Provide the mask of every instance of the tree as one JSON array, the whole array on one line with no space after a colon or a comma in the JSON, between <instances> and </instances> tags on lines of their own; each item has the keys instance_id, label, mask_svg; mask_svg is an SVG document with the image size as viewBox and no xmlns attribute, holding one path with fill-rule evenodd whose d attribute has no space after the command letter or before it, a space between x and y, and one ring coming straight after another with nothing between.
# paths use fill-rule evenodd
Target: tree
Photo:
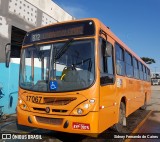
<instances>
[{"instance_id":1,"label":"tree","mask_svg":"<svg viewBox=\"0 0 160 142\"><path fill-rule=\"evenodd\" d=\"M154 59L146 57L141 57L142 60L147 64L149 64L156 63Z\"/></svg>"}]
</instances>

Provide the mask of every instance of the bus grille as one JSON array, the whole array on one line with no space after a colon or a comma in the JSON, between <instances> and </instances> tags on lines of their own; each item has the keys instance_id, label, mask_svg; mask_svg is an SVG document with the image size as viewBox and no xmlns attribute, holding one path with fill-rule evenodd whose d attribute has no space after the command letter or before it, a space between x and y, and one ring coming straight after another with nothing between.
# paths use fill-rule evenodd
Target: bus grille
<instances>
[{"instance_id":1,"label":"bus grille","mask_svg":"<svg viewBox=\"0 0 160 142\"><path fill-rule=\"evenodd\" d=\"M43 103L47 105L66 105L73 101L77 99L78 98L72 97L66 97L68 98L64 97L66 98L58 97L46 97L45 99L44 97L44 102Z\"/></svg>"},{"instance_id":2,"label":"bus grille","mask_svg":"<svg viewBox=\"0 0 160 142\"><path fill-rule=\"evenodd\" d=\"M61 118L48 118L36 116L36 118L37 122L46 124L57 125L61 125L63 123L63 119Z\"/></svg>"},{"instance_id":3,"label":"bus grille","mask_svg":"<svg viewBox=\"0 0 160 142\"><path fill-rule=\"evenodd\" d=\"M60 109L52 109L52 113L53 112L66 113L67 111L68 110ZM39 108L33 107L33 110L46 113L46 109L44 108Z\"/></svg>"}]
</instances>

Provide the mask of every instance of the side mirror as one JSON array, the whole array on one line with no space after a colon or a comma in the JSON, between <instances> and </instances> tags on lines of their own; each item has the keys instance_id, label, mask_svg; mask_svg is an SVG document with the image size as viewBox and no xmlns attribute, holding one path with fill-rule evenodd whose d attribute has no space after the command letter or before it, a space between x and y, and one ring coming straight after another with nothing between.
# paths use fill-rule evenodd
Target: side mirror
<instances>
[{"instance_id":1,"label":"side mirror","mask_svg":"<svg viewBox=\"0 0 160 142\"><path fill-rule=\"evenodd\" d=\"M106 46L104 46L103 55L105 57L111 57L112 55L112 44L108 42L106 42Z\"/></svg>"},{"instance_id":2,"label":"side mirror","mask_svg":"<svg viewBox=\"0 0 160 142\"><path fill-rule=\"evenodd\" d=\"M6 67L8 68L9 67L10 59L11 48L11 44L9 43L8 42L5 46L5 55Z\"/></svg>"}]
</instances>

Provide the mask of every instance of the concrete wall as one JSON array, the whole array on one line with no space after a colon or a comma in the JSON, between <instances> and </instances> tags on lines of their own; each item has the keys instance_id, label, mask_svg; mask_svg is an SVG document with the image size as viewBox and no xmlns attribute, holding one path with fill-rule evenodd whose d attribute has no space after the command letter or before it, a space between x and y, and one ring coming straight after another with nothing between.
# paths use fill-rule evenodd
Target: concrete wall
<instances>
[{"instance_id":1,"label":"concrete wall","mask_svg":"<svg viewBox=\"0 0 160 142\"><path fill-rule=\"evenodd\" d=\"M73 17L65 11L55 3L51 0L26 0L29 2L33 4L46 13L46 14L51 15L52 15L53 18L58 20L59 21L65 21L69 19L76 19Z\"/></svg>"}]
</instances>

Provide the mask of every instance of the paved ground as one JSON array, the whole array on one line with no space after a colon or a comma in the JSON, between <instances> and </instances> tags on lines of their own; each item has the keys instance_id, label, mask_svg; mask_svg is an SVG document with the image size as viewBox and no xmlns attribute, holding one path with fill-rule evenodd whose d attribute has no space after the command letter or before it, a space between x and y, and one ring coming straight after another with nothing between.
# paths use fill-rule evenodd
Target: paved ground
<instances>
[{"instance_id":1,"label":"paved ground","mask_svg":"<svg viewBox=\"0 0 160 142\"><path fill-rule=\"evenodd\" d=\"M130 115L127 119L127 125L128 123L127 132L130 133L140 124L140 123L148 113L152 110L152 112L150 116L146 121L141 127L142 128L138 131L141 133L143 132L152 133L160 132L160 90L160 86L153 86L152 89L152 95L151 100L146 111L139 110ZM29 132L32 132L32 134L41 133L43 133L43 137L44 135L46 139L41 140L41 141L46 142L65 142L63 141L70 142L96 142L106 142L106 139L100 137L100 139L92 139L88 137L84 136L75 135L62 133L58 133L51 131L32 129L30 129L30 128L24 131L19 131L17 130L15 120L16 122L16 117L14 116L9 118L8 118L6 122L2 121L0 121L0 132L5 133L3 132L13 133L17 133L17 132L25 135L26 134ZM117 139L115 140L107 140L107 142L109 141L116 142L123 141L123 139ZM111 130L107 130L106 133L110 135L114 132ZM17 142L17 140L11 140L11 142ZM132 138L132 142L137 142L137 140L133 140ZM5 140L5 142L10 142L10 140ZM28 142L28 140L23 140L23 142ZM146 131L148 130L148 128L150 129L150 131ZM142 126L146 126L147 128L143 127ZM152 140L148 139L149 142ZM0 142L1 142L4 140L0 140ZM148 126L150 126L150 128L149 128ZM31 142L35 140L30 141Z\"/></svg>"}]
</instances>

